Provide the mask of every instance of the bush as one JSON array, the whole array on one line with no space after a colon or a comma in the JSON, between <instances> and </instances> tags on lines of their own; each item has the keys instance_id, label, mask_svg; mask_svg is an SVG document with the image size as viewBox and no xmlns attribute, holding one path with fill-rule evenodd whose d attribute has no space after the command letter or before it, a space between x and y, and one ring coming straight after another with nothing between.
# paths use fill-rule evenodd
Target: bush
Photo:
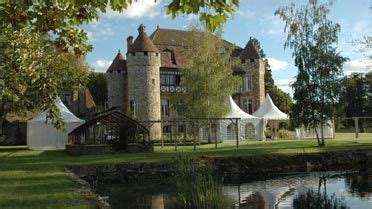
<instances>
[{"instance_id":1,"label":"bush","mask_svg":"<svg viewBox=\"0 0 372 209\"><path fill-rule=\"evenodd\" d=\"M213 175L213 170L210 162L206 160L202 161L193 159L187 156L180 155L174 164L176 165L176 174L175 178L177 190L177 196L183 208L225 208L231 204L231 200L227 196L223 194L222 189L222 180Z\"/></svg>"}]
</instances>

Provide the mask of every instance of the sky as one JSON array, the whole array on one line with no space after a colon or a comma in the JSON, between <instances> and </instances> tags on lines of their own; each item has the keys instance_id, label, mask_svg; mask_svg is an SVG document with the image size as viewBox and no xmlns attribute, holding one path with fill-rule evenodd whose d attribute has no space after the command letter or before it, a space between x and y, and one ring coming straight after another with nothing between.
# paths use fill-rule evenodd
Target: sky
<instances>
[{"instance_id":1,"label":"sky","mask_svg":"<svg viewBox=\"0 0 372 209\"><path fill-rule=\"evenodd\" d=\"M109 9L106 13L100 15L100 20L81 26L88 34L89 42L95 48L87 56L87 63L97 72L105 72L111 63L118 51L126 52L126 38L130 35L136 37L138 33L137 29L140 24L145 24L147 33L151 34L157 27L173 29L186 29L191 25L198 21L198 16L194 15L182 15L174 19L166 15L166 10L165 6L170 0L138 0L122 13L115 12ZM228 20L224 26L223 31L223 38L239 46L244 47L251 36L258 39L269 61L275 83L278 87L291 94L292 92L290 85L298 71L294 65L290 49L284 49L284 44L287 35L284 31L284 24L279 17L274 15L275 10L280 7L288 5L293 2L299 5L306 3L306 0L299 1L279 0L240 0L240 6L233 17ZM342 55L351 59L343 66L344 74L349 74L353 72L365 72L372 69L368 67L361 52L359 52L358 47L352 44L353 40L361 39L367 35L372 36L372 0L337 0L331 8L331 11L329 16L331 20L341 25L341 32L339 36L338 48Z\"/></svg>"}]
</instances>

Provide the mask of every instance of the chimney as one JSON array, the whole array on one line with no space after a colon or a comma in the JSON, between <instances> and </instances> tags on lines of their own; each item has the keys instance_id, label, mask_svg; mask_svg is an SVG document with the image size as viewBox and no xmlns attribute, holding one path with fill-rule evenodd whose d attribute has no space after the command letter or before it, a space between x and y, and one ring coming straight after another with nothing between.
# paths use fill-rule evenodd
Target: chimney
<instances>
[{"instance_id":1,"label":"chimney","mask_svg":"<svg viewBox=\"0 0 372 209\"><path fill-rule=\"evenodd\" d=\"M139 34L141 34L145 32L145 26L142 24L141 24L138 29Z\"/></svg>"},{"instance_id":2,"label":"chimney","mask_svg":"<svg viewBox=\"0 0 372 209\"><path fill-rule=\"evenodd\" d=\"M128 51L130 47L133 43L133 36L128 36L127 39L127 51Z\"/></svg>"}]
</instances>

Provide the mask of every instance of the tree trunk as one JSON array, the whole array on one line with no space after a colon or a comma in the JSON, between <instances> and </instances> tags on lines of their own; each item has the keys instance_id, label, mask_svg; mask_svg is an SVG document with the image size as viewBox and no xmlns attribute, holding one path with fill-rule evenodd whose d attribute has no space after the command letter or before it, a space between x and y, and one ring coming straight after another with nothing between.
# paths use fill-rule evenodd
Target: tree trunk
<instances>
[{"instance_id":1,"label":"tree trunk","mask_svg":"<svg viewBox=\"0 0 372 209\"><path fill-rule=\"evenodd\" d=\"M321 125L320 129L321 127L321 144L318 146L325 146L324 135L324 122L322 119Z\"/></svg>"},{"instance_id":2,"label":"tree trunk","mask_svg":"<svg viewBox=\"0 0 372 209\"><path fill-rule=\"evenodd\" d=\"M319 135L317 128L315 127L314 129L315 131L318 144L318 146L321 146L319 147L323 146L320 138Z\"/></svg>"}]
</instances>

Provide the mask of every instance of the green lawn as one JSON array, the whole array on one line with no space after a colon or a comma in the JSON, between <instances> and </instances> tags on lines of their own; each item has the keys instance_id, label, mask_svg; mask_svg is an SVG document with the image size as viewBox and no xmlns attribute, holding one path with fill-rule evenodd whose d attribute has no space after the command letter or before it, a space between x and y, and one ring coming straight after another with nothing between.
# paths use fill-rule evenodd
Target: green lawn
<instances>
[{"instance_id":1,"label":"green lawn","mask_svg":"<svg viewBox=\"0 0 372 209\"><path fill-rule=\"evenodd\" d=\"M214 144L197 147L197 151L193 151L193 146L178 146L178 151L174 152L174 147L156 148L154 153L125 154L126 153L89 156L84 156L74 157L66 155L63 151L29 151L25 146L15 147L0 147L0 208L7 208L11 207L18 208L88 208L89 206L85 198L74 190L79 187L64 171L64 167L69 166L105 164L132 162L149 162L170 160L176 156L177 152L186 152L195 157L204 156L220 157L233 156L246 156L270 154L284 154L309 153L341 150L360 149L372 149L372 134L361 134L358 140L354 140L354 134L350 133L336 134L336 139L326 140L326 147L321 148L317 147L315 140L285 140L260 142L256 141L246 142L241 142L239 151L235 149L235 142L219 144L218 150L214 149Z\"/></svg>"}]
</instances>

